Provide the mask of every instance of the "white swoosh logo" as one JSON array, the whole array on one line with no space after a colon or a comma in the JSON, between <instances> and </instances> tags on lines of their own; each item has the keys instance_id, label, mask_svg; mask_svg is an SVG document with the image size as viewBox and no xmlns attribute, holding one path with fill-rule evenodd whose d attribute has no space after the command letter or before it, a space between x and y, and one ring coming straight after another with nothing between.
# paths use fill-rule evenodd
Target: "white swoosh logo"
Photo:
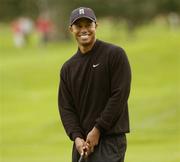
<instances>
[{"instance_id":1,"label":"white swoosh logo","mask_svg":"<svg viewBox=\"0 0 180 162\"><path fill-rule=\"evenodd\" d=\"M93 64L93 68L95 68L100 65L98 64Z\"/></svg>"}]
</instances>

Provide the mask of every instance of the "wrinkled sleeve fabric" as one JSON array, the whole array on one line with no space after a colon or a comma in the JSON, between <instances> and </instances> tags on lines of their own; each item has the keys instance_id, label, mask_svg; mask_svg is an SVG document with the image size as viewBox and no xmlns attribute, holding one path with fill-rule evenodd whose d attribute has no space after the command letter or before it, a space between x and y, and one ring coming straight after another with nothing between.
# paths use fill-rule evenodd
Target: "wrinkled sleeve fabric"
<instances>
[{"instance_id":1,"label":"wrinkled sleeve fabric","mask_svg":"<svg viewBox=\"0 0 180 162\"><path fill-rule=\"evenodd\" d=\"M78 137L83 138L83 133L80 127L79 121L77 115L74 104L73 99L73 98L69 89L67 85L67 77L66 70L63 66L60 73L60 80L58 96L58 104L61 120L65 129L66 132L69 137L73 142L77 136Z\"/></svg>"},{"instance_id":2,"label":"wrinkled sleeve fabric","mask_svg":"<svg viewBox=\"0 0 180 162\"><path fill-rule=\"evenodd\" d=\"M105 133L107 131L112 128L116 121L120 118L124 111L127 107L127 103L130 91L131 77L131 71L128 59L124 50L120 48L117 49L111 54L109 58L109 63L110 83L110 89L111 93L107 103L104 109L99 117L96 121L96 123L95 127L97 127L100 131Z\"/></svg>"}]
</instances>

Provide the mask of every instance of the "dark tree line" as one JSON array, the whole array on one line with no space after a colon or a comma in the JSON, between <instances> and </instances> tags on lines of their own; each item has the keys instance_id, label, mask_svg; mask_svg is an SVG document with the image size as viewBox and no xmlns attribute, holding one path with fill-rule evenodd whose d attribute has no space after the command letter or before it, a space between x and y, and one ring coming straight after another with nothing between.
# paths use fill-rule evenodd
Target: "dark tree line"
<instances>
[{"instance_id":1,"label":"dark tree line","mask_svg":"<svg viewBox=\"0 0 180 162\"><path fill-rule=\"evenodd\" d=\"M160 14L163 15L167 15L172 12L176 13L180 15L180 0L82 0L26 0L0 0L0 22L8 22L19 16L27 16L36 19L39 14L43 12L48 12L53 20L57 25L60 33L65 33L64 35L61 34L62 38L64 38L68 35L63 31L67 30L69 15L72 9L81 6L87 6L93 8L96 12L97 18L104 17L111 17L115 20L122 19L126 20L130 27L135 27L135 26L144 22L149 21L156 16Z\"/></svg>"}]
</instances>

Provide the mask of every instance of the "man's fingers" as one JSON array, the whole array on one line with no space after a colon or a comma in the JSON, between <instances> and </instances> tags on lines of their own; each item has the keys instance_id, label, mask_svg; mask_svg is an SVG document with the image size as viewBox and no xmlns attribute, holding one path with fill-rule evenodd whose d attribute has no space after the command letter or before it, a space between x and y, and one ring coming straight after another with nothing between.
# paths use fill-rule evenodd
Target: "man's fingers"
<instances>
[{"instance_id":1,"label":"man's fingers","mask_svg":"<svg viewBox=\"0 0 180 162\"><path fill-rule=\"evenodd\" d=\"M90 148L90 144L86 142L85 148L88 150Z\"/></svg>"},{"instance_id":2,"label":"man's fingers","mask_svg":"<svg viewBox=\"0 0 180 162\"><path fill-rule=\"evenodd\" d=\"M88 141L86 141L86 145L88 145L89 147L90 143L89 141Z\"/></svg>"},{"instance_id":3,"label":"man's fingers","mask_svg":"<svg viewBox=\"0 0 180 162\"><path fill-rule=\"evenodd\" d=\"M94 151L94 147L92 147L91 150L92 154Z\"/></svg>"},{"instance_id":4,"label":"man's fingers","mask_svg":"<svg viewBox=\"0 0 180 162\"><path fill-rule=\"evenodd\" d=\"M82 147L82 148L83 153L86 148L86 145Z\"/></svg>"},{"instance_id":5,"label":"man's fingers","mask_svg":"<svg viewBox=\"0 0 180 162\"><path fill-rule=\"evenodd\" d=\"M83 148L80 155L83 156L84 154L84 150Z\"/></svg>"}]
</instances>

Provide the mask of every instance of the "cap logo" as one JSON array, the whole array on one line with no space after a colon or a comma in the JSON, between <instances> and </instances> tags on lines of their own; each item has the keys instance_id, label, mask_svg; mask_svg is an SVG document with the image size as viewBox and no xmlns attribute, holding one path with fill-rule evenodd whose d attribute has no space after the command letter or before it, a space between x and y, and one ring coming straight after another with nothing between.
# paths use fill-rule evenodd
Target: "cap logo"
<instances>
[{"instance_id":1,"label":"cap logo","mask_svg":"<svg viewBox=\"0 0 180 162\"><path fill-rule=\"evenodd\" d=\"M79 9L79 14L82 15L80 14L85 14L84 11L84 9Z\"/></svg>"}]
</instances>

